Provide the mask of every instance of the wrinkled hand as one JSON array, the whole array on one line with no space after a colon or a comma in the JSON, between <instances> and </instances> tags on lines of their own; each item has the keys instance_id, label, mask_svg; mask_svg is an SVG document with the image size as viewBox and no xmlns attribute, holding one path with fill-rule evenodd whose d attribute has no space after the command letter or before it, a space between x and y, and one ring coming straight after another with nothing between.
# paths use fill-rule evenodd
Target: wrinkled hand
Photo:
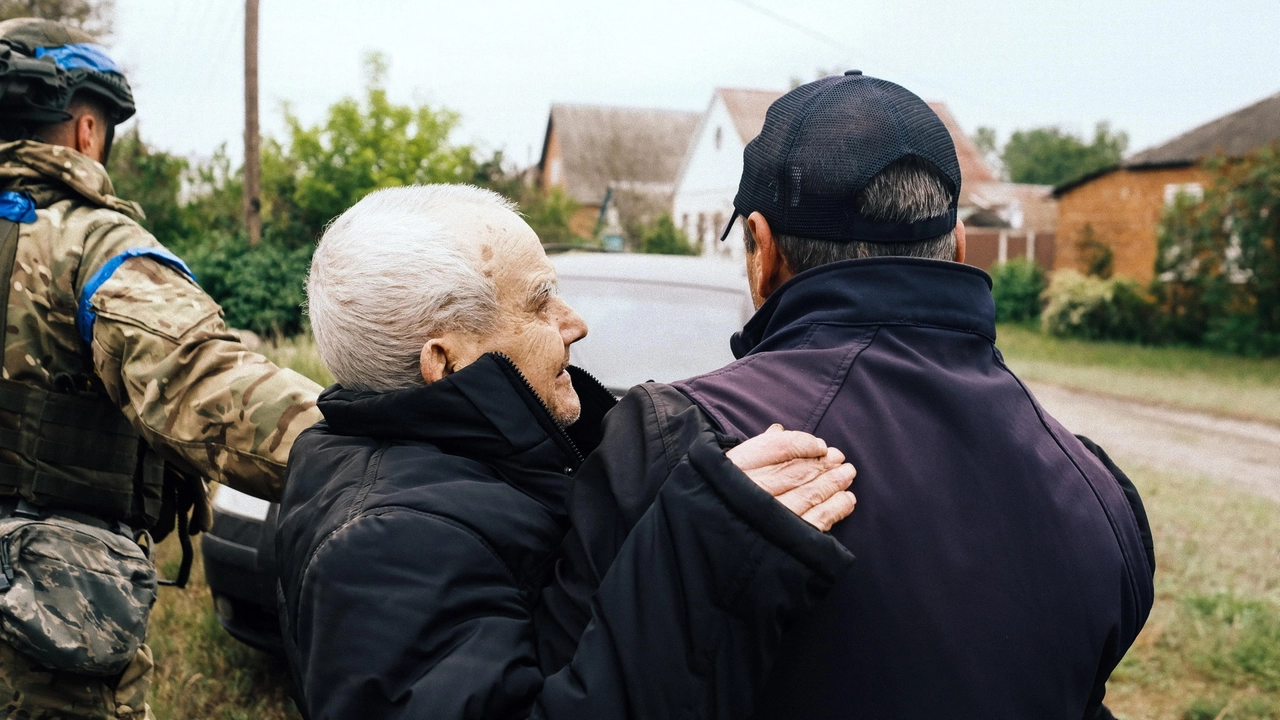
<instances>
[{"instance_id":1,"label":"wrinkled hand","mask_svg":"<svg viewBox=\"0 0 1280 720\"><path fill-rule=\"evenodd\" d=\"M807 433L783 430L782 425L773 425L764 433L748 440L726 452L727 457L755 483L800 517L824 532L853 512L856 502L853 493L847 492L857 472L838 449L828 447L824 441Z\"/></svg>"}]
</instances>

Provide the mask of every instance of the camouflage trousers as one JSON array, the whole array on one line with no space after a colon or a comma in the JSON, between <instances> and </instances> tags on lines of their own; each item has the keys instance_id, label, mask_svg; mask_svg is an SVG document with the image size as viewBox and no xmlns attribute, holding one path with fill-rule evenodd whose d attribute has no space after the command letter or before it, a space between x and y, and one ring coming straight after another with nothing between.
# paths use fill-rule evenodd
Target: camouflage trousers
<instances>
[{"instance_id":1,"label":"camouflage trousers","mask_svg":"<svg viewBox=\"0 0 1280 720\"><path fill-rule=\"evenodd\" d=\"M0 720L156 720L145 700L154 674L150 648L143 643L128 667L117 678L103 678L58 671L40 667L6 643L0 643Z\"/></svg>"}]
</instances>

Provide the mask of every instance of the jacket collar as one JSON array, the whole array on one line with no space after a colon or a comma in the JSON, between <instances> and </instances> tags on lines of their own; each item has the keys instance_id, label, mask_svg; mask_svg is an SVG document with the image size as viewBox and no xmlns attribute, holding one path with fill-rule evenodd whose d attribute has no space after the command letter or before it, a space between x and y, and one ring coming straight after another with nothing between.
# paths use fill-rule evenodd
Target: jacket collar
<instances>
[{"instance_id":1,"label":"jacket collar","mask_svg":"<svg viewBox=\"0 0 1280 720\"><path fill-rule=\"evenodd\" d=\"M330 430L336 434L430 443L450 454L474 458L486 463L549 468L559 472L576 469L593 447L579 447L574 441L589 443L599 435L597 429L606 411L614 404L613 396L589 375L571 366L570 371L583 405L583 417L569 430L561 428L512 362L506 356L490 353L452 375L429 385L388 392L350 390L336 384L323 392L317 402Z\"/></svg>"},{"instance_id":2,"label":"jacket collar","mask_svg":"<svg viewBox=\"0 0 1280 720\"><path fill-rule=\"evenodd\" d=\"M45 207L65 197L68 189L81 196L94 205L117 211L139 221L146 217L140 205L115 196L113 185L104 166L85 155L69 148L30 140L22 140L0 144L0 187L23 190L31 194L38 207Z\"/></svg>"},{"instance_id":3,"label":"jacket collar","mask_svg":"<svg viewBox=\"0 0 1280 720\"><path fill-rule=\"evenodd\" d=\"M938 327L976 333L995 341L995 314L990 277L980 269L959 263L911 258L888 257L841 261L809 270L790 279L774 292L730 343L737 358L780 344L788 344L792 335L816 323L852 325L910 325Z\"/></svg>"}]
</instances>

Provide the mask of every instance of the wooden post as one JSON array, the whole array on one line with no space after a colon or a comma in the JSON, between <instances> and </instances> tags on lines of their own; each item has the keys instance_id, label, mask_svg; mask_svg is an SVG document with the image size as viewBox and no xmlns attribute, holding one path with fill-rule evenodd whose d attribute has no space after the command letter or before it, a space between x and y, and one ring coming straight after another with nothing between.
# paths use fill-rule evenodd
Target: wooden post
<instances>
[{"instance_id":1,"label":"wooden post","mask_svg":"<svg viewBox=\"0 0 1280 720\"><path fill-rule=\"evenodd\" d=\"M261 236L260 195L260 148L258 98L258 50L259 0L245 0L245 59L244 68L245 112L243 185L243 204L244 222L250 246L258 244Z\"/></svg>"}]
</instances>

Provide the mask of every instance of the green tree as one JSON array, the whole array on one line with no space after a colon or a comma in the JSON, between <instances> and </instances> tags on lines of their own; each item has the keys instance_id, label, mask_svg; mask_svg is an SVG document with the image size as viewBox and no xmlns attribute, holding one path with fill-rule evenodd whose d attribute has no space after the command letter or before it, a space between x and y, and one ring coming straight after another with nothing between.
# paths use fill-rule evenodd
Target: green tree
<instances>
[{"instance_id":1,"label":"green tree","mask_svg":"<svg viewBox=\"0 0 1280 720\"><path fill-rule=\"evenodd\" d=\"M179 199L185 177L189 169L189 162L185 159L148 146L142 139L137 124L127 132L118 135L114 142L108 165L108 170L117 196L138 202L147 214L142 224L165 245L170 246L180 242L188 232L186 213Z\"/></svg>"},{"instance_id":2,"label":"green tree","mask_svg":"<svg viewBox=\"0 0 1280 720\"><path fill-rule=\"evenodd\" d=\"M1163 218L1158 235L1155 293L1177 338L1244 354L1280 355L1280 143L1238 160L1217 159L1208 164L1213 179L1202 199L1180 194Z\"/></svg>"},{"instance_id":3,"label":"green tree","mask_svg":"<svg viewBox=\"0 0 1280 720\"><path fill-rule=\"evenodd\" d=\"M1012 182L1054 185L1059 185L1104 168L1118 164L1128 144L1128 135L1122 131L1112 131L1107 121L1096 125L1093 140L1089 142L1058 127L1046 127L1014 132L1001 153L1001 159Z\"/></svg>"},{"instance_id":4,"label":"green tree","mask_svg":"<svg viewBox=\"0 0 1280 720\"><path fill-rule=\"evenodd\" d=\"M977 128L971 139L990 165L994 168L1001 163L1000 153L997 132L994 128L985 126Z\"/></svg>"},{"instance_id":5,"label":"green tree","mask_svg":"<svg viewBox=\"0 0 1280 720\"><path fill-rule=\"evenodd\" d=\"M104 37L111 35L114 17L114 0L0 0L0 21L22 17L35 17L58 21L86 31L95 36Z\"/></svg>"},{"instance_id":6,"label":"green tree","mask_svg":"<svg viewBox=\"0 0 1280 720\"><path fill-rule=\"evenodd\" d=\"M449 137L458 124L459 115L451 110L391 103L384 85L388 61L377 52L365 56L367 83L363 102L347 97L330 106L325 122L308 127L286 107L287 143L266 142L263 148L263 192L268 210L267 221L286 224L281 229L295 241L312 241L329 221L375 189L413 184L472 182L478 166L470 146L449 144Z\"/></svg>"}]
</instances>

